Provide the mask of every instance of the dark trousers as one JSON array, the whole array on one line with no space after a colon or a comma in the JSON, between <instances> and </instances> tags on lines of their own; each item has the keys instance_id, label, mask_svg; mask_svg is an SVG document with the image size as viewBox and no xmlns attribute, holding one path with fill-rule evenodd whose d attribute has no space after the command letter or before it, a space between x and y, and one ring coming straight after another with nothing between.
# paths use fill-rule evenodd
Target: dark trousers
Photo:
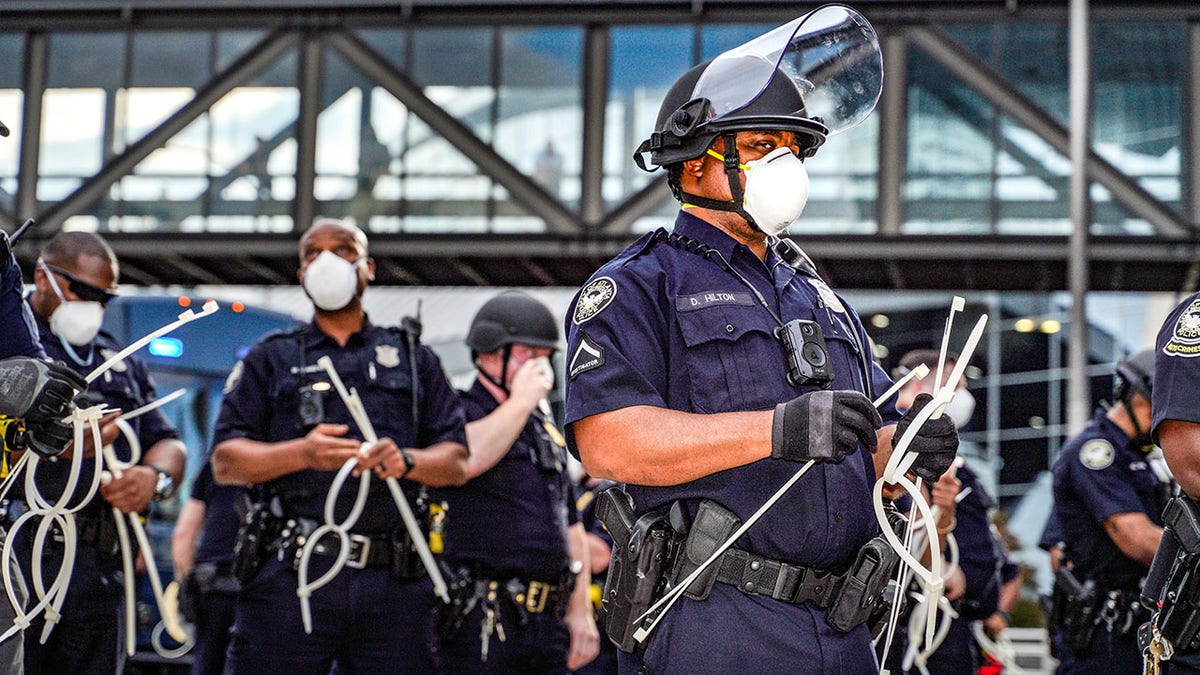
<instances>
[{"instance_id":1,"label":"dark trousers","mask_svg":"<svg viewBox=\"0 0 1200 675\"><path fill-rule=\"evenodd\" d=\"M435 600L429 580L405 581L394 579L389 570L381 568L359 569L343 568L331 582L311 595L313 634L305 634L297 593L297 575L277 560L272 558L242 590L236 604L235 619L225 672L231 675L327 675L336 661L338 675L410 673L423 675L440 670L433 629L433 604ZM330 557L314 556L309 579L317 579L327 568Z\"/></svg>"},{"instance_id":2,"label":"dark trousers","mask_svg":"<svg viewBox=\"0 0 1200 675\"><path fill-rule=\"evenodd\" d=\"M226 651L230 640L230 631L234 623L236 602L236 595L217 592L201 593L194 599L196 614L194 644L190 652L192 658L191 675L220 675L224 672Z\"/></svg>"},{"instance_id":3,"label":"dark trousers","mask_svg":"<svg viewBox=\"0 0 1200 675\"><path fill-rule=\"evenodd\" d=\"M1132 631L1127 635L1114 634L1107 631L1102 626L1097 629L1089 649L1079 651L1070 649L1059 643L1060 664L1057 673L1061 675L1093 675L1097 673L1142 673L1143 659L1136 640L1136 632Z\"/></svg>"},{"instance_id":4,"label":"dark trousers","mask_svg":"<svg viewBox=\"0 0 1200 675\"><path fill-rule=\"evenodd\" d=\"M535 673L560 675L567 672L566 664L569 647L569 634L565 624L551 609L539 614L530 614L524 627L520 624L510 604L505 600L501 600L497 620L503 627L505 638L502 642L497 632L489 637L487 660L481 661L481 626L484 616L483 608L478 605L464 617L461 628L442 644L446 673L511 674Z\"/></svg>"},{"instance_id":5,"label":"dark trousers","mask_svg":"<svg viewBox=\"0 0 1200 675\"><path fill-rule=\"evenodd\" d=\"M854 675L879 672L867 625L860 625L848 633L837 632L826 624L825 613L809 604L796 605L757 595L746 595L728 584L714 584L710 597L702 602L682 597L665 616L648 639L645 652L641 655L619 654L620 673L637 673L643 664L648 672L656 675L671 673L729 673Z\"/></svg>"},{"instance_id":6,"label":"dark trousers","mask_svg":"<svg viewBox=\"0 0 1200 675\"><path fill-rule=\"evenodd\" d=\"M45 614L41 612L24 632L25 675L46 674L112 675L123 671L126 655L124 649L124 625L121 574L110 572L115 561L98 555L94 547L80 543L77 549L76 560L67 595L58 621L45 644L40 643ZM47 588L58 570L58 556L47 555L43 571ZM27 551L20 554L29 589L34 589ZM36 594L30 592L29 606L37 603Z\"/></svg>"}]
</instances>

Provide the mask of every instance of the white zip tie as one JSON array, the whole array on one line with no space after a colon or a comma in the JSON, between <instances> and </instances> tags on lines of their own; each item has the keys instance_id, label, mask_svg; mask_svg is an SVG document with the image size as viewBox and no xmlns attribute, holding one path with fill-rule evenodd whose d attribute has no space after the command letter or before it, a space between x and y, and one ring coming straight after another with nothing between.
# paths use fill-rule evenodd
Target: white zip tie
<instances>
[{"instance_id":1,"label":"white zip tie","mask_svg":"<svg viewBox=\"0 0 1200 675\"><path fill-rule=\"evenodd\" d=\"M203 305L202 310L198 313L190 309L178 315L177 320L143 337L120 351L108 359L86 376L85 379L89 384L113 366L155 339L173 331L178 328L192 321L216 312L220 308L216 300L210 300Z\"/></svg>"}]
</instances>

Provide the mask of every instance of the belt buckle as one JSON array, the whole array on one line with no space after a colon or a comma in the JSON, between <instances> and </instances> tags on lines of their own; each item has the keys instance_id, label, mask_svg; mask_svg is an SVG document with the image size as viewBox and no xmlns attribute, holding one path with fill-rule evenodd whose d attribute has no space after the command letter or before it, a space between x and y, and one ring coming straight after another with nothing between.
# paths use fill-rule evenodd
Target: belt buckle
<instances>
[{"instance_id":1,"label":"belt buckle","mask_svg":"<svg viewBox=\"0 0 1200 675\"><path fill-rule=\"evenodd\" d=\"M526 611L530 613L542 613L545 609L547 601L551 589L550 585L539 581L531 581L528 586L526 595L525 606Z\"/></svg>"},{"instance_id":2,"label":"belt buckle","mask_svg":"<svg viewBox=\"0 0 1200 675\"><path fill-rule=\"evenodd\" d=\"M358 544L358 555L347 559L345 566L355 569L365 569L371 548L372 542L370 538L359 534L350 534L348 538L351 543L351 552L353 552L354 545Z\"/></svg>"}]
</instances>

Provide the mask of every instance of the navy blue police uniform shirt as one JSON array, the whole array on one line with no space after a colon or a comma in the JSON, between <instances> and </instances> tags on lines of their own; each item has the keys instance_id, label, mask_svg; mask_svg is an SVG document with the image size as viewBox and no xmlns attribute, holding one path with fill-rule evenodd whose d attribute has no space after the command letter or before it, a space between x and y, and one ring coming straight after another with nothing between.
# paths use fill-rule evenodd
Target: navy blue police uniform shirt
<instances>
[{"instance_id":1,"label":"navy blue police uniform shirt","mask_svg":"<svg viewBox=\"0 0 1200 675\"><path fill-rule=\"evenodd\" d=\"M818 279L797 271L769 251L765 264L751 250L709 224L681 211L671 236L661 231L647 234L598 270L575 298L568 313L566 423L629 406L649 406L695 413L769 410L816 387L788 385L785 350L772 334L778 324L745 284L716 260L718 254L747 279L783 321L802 319L816 321L823 332L834 377L831 388L867 391L862 362L870 364L871 393L883 393L891 381L863 350L870 341L855 312ZM870 450L862 445L838 464L819 463L744 535L738 546L761 555L820 568L836 568L850 564L857 549L879 531L870 504L875 474ZM744 521L803 465L776 459L765 459L672 487L627 486L639 512L676 500L710 498L733 510ZM892 397L881 410L885 425L899 420ZM681 244L680 235L695 242L691 247Z\"/></svg>"},{"instance_id":2,"label":"navy blue police uniform shirt","mask_svg":"<svg viewBox=\"0 0 1200 675\"><path fill-rule=\"evenodd\" d=\"M1004 561L1004 553L992 528L989 516L994 504L971 469L964 465L958 469L956 475L961 484L959 495L966 493L956 506L956 522L953 532L959 551L959 567L963 572L966 583L966 590L960 608L960 613L965 613L964 619L973 620L986 618L996 611L1001 581L1001 566Z\"/></svg>"},{"instance_id":3,"label":"navy blue police uniform shirt","mask_svg":"<svg viewBox=\"0 0 1200 675\"><path fill-rule=\"evenodd\" d=\"M465 443L463 407L447 380L438 357L424 345L417 348L419 426L414 429L412 410L413 387L406 339L398 329L377 326L364 319L362 330L350 336L344 348L312 322L262 339L230 373L214 432L214 446L237 437L271 444L303 437L316 425L302 423L300 388L329 380L327 374L315 364L323 356L329 356L346 387L356 389L379 438L391 438L399 447L422 448L441 442ZM268 493L280 496L288 515L324 522L324 500L337 472L306 469L279 477L266 484ZM400 515L384 482L372 477L366 507L351 532L366 534L385 534L401 523ZM324 415L320 422L349 425L346 437L361 440L363 436L337 392L331 388L321 393ZM337 515L342 518L350 511L358 491L359 479L350 477L337 498ZM413 502L420 486L402 478L401 487Z\"/></svg>"},{"instance_id":4,"label":"navy blue police uniform shirt","mask_svg":"<svg viewBox=\"0 0 1200 675\"><path fill-rule=\"evenodd\" d=\"M109 408L118 409L126 413L154 401L157 397L154 384L143 363L134 356L129 356L107 371L88 386L88 394L93 397L99 396ZM76 356L88 360L86 365L77 364L43 318L35 315L42 344L49 358L63 362L84 377L123 348L108 332L101 331L89 345L80 347L72 346ZM127 421L135 432L143 453L162 440L181 438L178 431L168 420L160 407ZM71 465L70 461L40 462L36 478L39 489L44 495L58 495L66 487ZM74 493L81 498L91 486L87 478L92 475L95 459L83 458L81 478ZM122 433L113 444L117 458L127 462L131 457L128 443ZM82 513L92 513L108 505L98 496Z\"/></svg>"},{"instance_id":5,"label":"navy blue police uniform shirt","mask_svg":"<svg viewBox=\"0 0 1200 675\"><path fill-rule=\"evenodd\" d=\"M1105 531L1103 523L1109 517L1123 513L1144 513L1157 525L1162 526L1161 513L1165 505L1160 480L1151 469L1145 453L1134 447L1130 438L1107 417L1104 409L1098 409L1083 430L1064 444L1053 467L1054 508L1066 547L1067 557L1074 565L1073 572L1081 579L1095 579L1119 586L1135 581L1146 573L1146 566L1124 555Z\"/></svg>"},{"instance_id":6,"label":"navy blue police uniform shirt","mask_svg":"<svg viewBox=\"0 0 1200 675\"><path fill-rule=\"evenodd\" d=\"M563 471L541 469L531 461L539 440L538 419L532 414L514 443L495 466L469 481L465 486L448 488L438 492L448 501L449 509L446 524L446 559L453 565L466 565L498 575L558 583L568 563L567 527L578 522L569 476ZM473 385L461 394L467 421L479 420L494 412L499 403L477 378Z\"/></svg>"},{"instance_id":7,"label":"navy blue police uniform shirt","mask_svg":"<svg viewBox=\"0 0 1200 675\"><path fill-rule=\"evenodd\" d=\"M0 259L0 328L0 359L21 356L40 358L47 358L40 343L39 334L32 311L23 299L23 284L20 269L11 251L7 259Z\"/></svg>"},{"instance_id":8,"label":"navy blue police uniform shirt","mask_svg":"<svg viewBox=\"0 0 1200 675\"><path fill-rule=\"evenodd\" d=\"M1156 340L1155 374L1152 395L1153 435L1157 440L1157 430L1162 422L1169 419L1200 424L1200 327L1200 293L1196 293L1179 304L1164 321Z\"/></svg>"},{"instance_id":9,"label":"navy blue police uniform shirt","mask_svg":"<svg viewBox=\"0 0 1200 675\"><path fill-rule=\"evenodd\" d=\"M222 564L232 562L235 545L240 524L235 505L241 494L246 491L246 487L235 485L222 485L215 483L211 461L206 461L197 475L192 486L191 497L206 504L202 535L194 557L195 564L207 563Z\"/></svg>"}]
</instances>

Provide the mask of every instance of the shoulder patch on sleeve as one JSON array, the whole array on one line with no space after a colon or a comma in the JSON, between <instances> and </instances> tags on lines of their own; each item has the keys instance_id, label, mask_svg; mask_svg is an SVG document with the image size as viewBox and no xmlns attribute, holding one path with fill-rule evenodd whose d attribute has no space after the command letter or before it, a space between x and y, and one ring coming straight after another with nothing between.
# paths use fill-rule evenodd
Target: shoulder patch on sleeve
<instances>
[{"instance_id":1,"label":"shoulder patch on sleeve","mask_svg":"<svg viewBox=\"0 0 1200 675\"><path fill-rule=\"evenodd\" d=\"M611 303L616 294L616 285L613 279L606 276L602 276L588 283L581 291L578 298L573 316L573 322L577 325L584 323L597 315Z\"/></svg>"},{"instance_id":2,"label":"shoulder patch on sleeve","mask_svg":"<svg viewBox=\"0 0 1200 675\"><path fill-rule=\"evenodd\" d=\"M1080 449L1080 461L1086 468L1094 470L1102 470L1112 465L1115 455L1114 446L1107 440L1097 438L1086 442Z\"/></svg>"},{"instance_id":3,"label":"shoulder patch on sleeve","mask_svg":"<svg viewBox=\"0 0 1200 675\"><path fill-rule=\"evenodd\" d=\"M1162 349L1162 353L1168 356L1187 357L1195 357L1200 356L1200 298L1197 298L1180 314L1175 324L1172 335Z\"/></svg>"},{"instance_id":4,"label":"shoulder patch on sleeve","mask_svg":"<svg viewBox=\"0 0 1200 675\"><path fill-rule=\"evenodd\" d=\"M572 355L568 364L569 379L574 380L579 374L602 366L605 362L605 350L603 346L590 339L585 333L579 332L579 342Z\"/></svg>"},{"instance_id":5,"label":"shoulder patch on sleeve","mask_svg":"<svg viewBox=\"0 0 1200 675\"><path fill-rule=\"evenodd\" d=\"M223 388L223 394L229 394L239 383L244 371L243 361L239 360L233 367L227 378Z\"/></svg>"}]
</instances>

